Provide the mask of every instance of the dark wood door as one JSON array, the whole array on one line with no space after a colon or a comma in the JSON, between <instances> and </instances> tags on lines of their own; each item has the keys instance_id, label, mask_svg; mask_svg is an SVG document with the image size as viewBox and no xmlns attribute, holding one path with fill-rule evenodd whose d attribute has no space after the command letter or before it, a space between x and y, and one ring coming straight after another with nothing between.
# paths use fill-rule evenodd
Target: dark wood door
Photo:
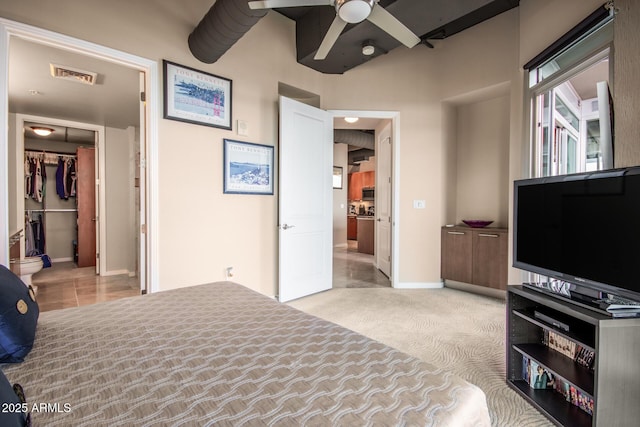
<instances>
[{"instance_id":1,"label":"dark wood door","mask_svg":"<svg viewBox=\"0 0 640 427\"><path fill-rule=\"evenodd\" d=\"M78 211L77 225L78 231L77 243L78 259L77 263L78 267L87 267L96 265L96 210L95 187L96 183L95 176L95 149L81 147L77 149L77 169L76 173L77 179L77 194L76 198Z\"/></svg>"},{"instance_id":2,"label":"dark wood door","mask_svg":"<svg viewBox=\"0 0 640 427\"><path fill-rule=\"evenodd\" d=\"M443 227L441 233L441 273L442 279L448 279L468 283L472 283L472 234L471 230L456 228Z\"/></svg>"}]
</instances>

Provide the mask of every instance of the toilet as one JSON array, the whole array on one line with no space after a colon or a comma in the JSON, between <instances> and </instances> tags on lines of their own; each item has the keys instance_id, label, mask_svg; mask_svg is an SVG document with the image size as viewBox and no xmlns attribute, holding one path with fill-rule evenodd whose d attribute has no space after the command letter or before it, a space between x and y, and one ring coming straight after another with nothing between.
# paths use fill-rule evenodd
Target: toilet
<instances>
[{"instance_id":1,"label":"toilet","mask_svg":"<svg viewBox=\"0 0 640 427\"><path fill-rule=\"evenodd\" d=\"M26 257L23 259L10 259L10 265L11 271L15 274L19 276L26 286L32 285L32 275L42 270L43 266L43 262L40 256L36 256L34 257Z\"/></svg>"}]
</instances>

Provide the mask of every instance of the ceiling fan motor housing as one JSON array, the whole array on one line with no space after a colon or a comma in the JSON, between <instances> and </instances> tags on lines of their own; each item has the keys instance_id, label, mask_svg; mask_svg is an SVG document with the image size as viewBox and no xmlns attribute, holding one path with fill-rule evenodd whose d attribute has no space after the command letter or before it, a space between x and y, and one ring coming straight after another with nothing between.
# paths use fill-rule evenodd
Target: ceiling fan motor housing
<instances>
[{"instance_id":1,"label":"ceiling fan motor housing","mask_svg":"<svg viewBox=\"0 0 640 427\"><path fill-rule=\"evenodd\" d=\"M335 5L336 12L343 21L354 24L361 22L369 16L377 0L336 0Z\"/></svg>"}]
</instances>

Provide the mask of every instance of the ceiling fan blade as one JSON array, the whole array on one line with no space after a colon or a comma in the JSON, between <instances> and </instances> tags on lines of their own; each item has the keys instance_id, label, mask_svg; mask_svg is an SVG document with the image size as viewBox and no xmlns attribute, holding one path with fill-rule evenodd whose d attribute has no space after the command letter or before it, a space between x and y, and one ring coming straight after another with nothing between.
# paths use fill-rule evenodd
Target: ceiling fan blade
<instances>
[{"instance_id":1,"label":"ceiling fan blade","mask_svg":"<svg viewBox=\"0 0 640 427\"><path fill-rule=\"evenodd\" d=\"M334 0L266 0L264 1L249 1L248 4L250 9L284 8L288 7L309 6L315 6L332 5Z\"/></svg>"},{"instance_id":2,"label":"ceiling fan blade","mask_svg":"<svg viewBox=\"0 0 640 427\"><path fill-rule=\"evenodd\" d=\"M346 22L342 20L339 16L336 16L331 25L329 29L325 35L320 46L317 51L314 57L314 60L324 60L347 24Z\"/></svg>"},{"instance_id":3,"label":"ceiling fan blade","mask_svg":"<svg viewBox=\"0 0 640 427\"><path fill-rule=\"evenodd\" d=\"M367 19L375 25L389 34L406 46L410 48L416 45L420 42L420 38L418 37L395 17L383 8L376 4Z\"/></svg>"}]
</instances>

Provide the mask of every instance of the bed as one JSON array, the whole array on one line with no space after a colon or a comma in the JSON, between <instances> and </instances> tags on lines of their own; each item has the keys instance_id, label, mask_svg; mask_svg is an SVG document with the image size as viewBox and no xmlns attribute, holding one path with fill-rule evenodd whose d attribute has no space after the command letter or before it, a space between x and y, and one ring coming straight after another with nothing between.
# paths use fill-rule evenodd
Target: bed
<instances>
[{"instance_id":1,"label":"bed","mask_svg":"<svg viewBox=\"0 0 640 427\"><path fill-rule=\"evenodd\" d=\"M88 306L40 313L33 348L21 364L2 364L2 370L11 383L21 383L30 409L36 405L30 416L34 426L171 425L287 425L338 426L385 425L490 426L484 392L456 376L345 328L307 314L234 283L218 282Z\"/></svg>"}]
</instances>

